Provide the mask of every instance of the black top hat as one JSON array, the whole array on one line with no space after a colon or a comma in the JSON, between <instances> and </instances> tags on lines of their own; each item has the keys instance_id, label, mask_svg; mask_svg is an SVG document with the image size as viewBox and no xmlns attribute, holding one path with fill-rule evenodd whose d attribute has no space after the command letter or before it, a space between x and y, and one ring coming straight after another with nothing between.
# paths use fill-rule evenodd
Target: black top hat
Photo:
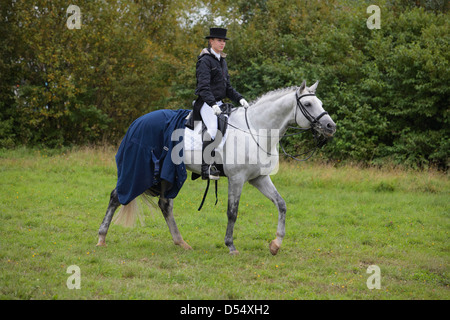
<instances>
[{"instance_id":1,"label":"black top hat","mask_svg":"<svg viewBox=\"0 0 450 320\"><path fill-rule=\"evenodd\" d=\"M210 35L205 37L207 39L214 38L216 38L228 40L230 39L226 37L227 31L227 29L223 28L210 28Z\"/></svg>"}]
</instances>

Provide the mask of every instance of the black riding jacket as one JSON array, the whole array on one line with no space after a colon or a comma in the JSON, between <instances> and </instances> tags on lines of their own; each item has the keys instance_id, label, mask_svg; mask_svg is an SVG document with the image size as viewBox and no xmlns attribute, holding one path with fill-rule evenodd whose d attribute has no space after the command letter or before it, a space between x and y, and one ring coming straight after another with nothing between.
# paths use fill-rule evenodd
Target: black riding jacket
<instances>
[{"instance_id":1,"label":"black riding jacket","mask_svg":"<svg viewBox=\"0 0 450 320\"><path fill-rule=\"evenodd\" d=\"M224 57L221 57L220 62L211 51L210 49L204 49L199 56L196 67L197 87L195 93L198 97L194 106L194 118L200 119L199 112L205 101L209 106L213 106L216 102L225 98L228 98L237 103L243 98L241 94L236 91L231 85L226 61Z\"/></svg>"}]
</instances>

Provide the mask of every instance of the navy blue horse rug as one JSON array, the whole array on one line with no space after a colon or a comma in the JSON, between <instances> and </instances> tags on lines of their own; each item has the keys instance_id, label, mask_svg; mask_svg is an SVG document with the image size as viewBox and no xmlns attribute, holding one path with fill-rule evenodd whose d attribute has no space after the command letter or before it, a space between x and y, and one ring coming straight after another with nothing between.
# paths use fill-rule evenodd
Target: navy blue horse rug
<instances>
[{"instance_id":1,"label":"navy blue horse rug","mask_svg":"<svg viewBox=\"0 0 450 320\"><path fill-rule=\"evenodd\" d=\"M165 180L170 183L170 187L165 194L165 198L175 198L187 178L187 173L184 163L176 164L172 161L171 156L172 149L180 141L172 141L171 137L174 130L185 128L185 119L191 111L189 110L179 109L181 110L158 110L147 114L135 120L128 129L126 134L121 143L116 156L116 160L118 175L118 179L116 189L118 193L119 201L123 206L127 204L150 188L159 195L158 191L162 180Z\"/></svg>"}]
</instances>

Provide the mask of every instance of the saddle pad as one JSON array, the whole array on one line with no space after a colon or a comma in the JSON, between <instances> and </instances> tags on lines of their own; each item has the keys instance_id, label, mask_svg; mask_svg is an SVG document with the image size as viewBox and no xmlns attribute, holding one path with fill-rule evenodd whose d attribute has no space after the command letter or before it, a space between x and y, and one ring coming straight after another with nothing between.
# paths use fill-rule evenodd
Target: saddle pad
<instances>
[{"instance_id":1,"label":"saddle pad","mask_svg":"<svg viewBox=\"0 0 450 320\"><path fill-rule=\"evenodd\" d=\"M201 151L202 149L202 122L198 121L195 126L193 130L192 130L187 127L185 128L184 137L184 149L188 151ZM221 142L215 150L218 151L222 150L227 138L228 134L228 130L227 130Z\"/></svg>"}]
</instances>

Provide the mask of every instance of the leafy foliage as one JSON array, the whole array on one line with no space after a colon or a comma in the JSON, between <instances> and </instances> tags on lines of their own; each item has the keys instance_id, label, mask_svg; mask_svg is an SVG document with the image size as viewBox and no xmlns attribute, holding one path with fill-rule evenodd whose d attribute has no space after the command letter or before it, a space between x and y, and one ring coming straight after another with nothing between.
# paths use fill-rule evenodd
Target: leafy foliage
<instances>
[{"instance_id":1,"label":"leafy foliage","mask_svg":"<svg viewBox=\"0 0 450 320\"><path fill-rule=\"evenodd\" d=\"M370 1L331 0L326 1L274 0L216 0L90 1L71 1L81 9L82 29L67 29L66 22L69 16L67 1L2 1L0 27L3 39L0 49L0 146L9 147L22 144L53 147L67 145L119 141L131 122L140 115L161 108L190 108L195 88L195 64L197 55L206 44L204 37L211 25L227 26L231 40L227 44L228 62L233 86L249 100L271 90L300 84L304 79L309 83L320 80L318 95L338 126L337 136L324 148L324 156L331 160L347 160L379 164L387 160L415 167L434 165L447 169L449 151L449 32L448 1L379 0L381 23L380 29L367 29L366 22L370 15L366 11ZM295 151L300 144L297 138L289 138L286 148Z\"/></svg>"}]
</instances>

